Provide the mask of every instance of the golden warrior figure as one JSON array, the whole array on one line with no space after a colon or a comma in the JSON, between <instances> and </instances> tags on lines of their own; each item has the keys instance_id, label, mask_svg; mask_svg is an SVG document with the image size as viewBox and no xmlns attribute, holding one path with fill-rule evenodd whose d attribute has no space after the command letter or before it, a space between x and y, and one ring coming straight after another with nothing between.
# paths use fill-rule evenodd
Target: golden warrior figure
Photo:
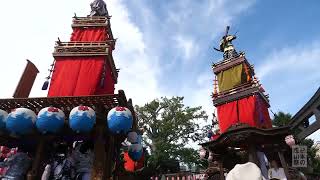
<instances>
[{"instance_id":1,"label":"golden warrior figure","mask_svg":"<svg viewBox=\"0 0 320 180\"><path fill-rule=\"evenodd\" d=\"M230 28L231 27L227 26L225 36L223 36L220 42L220 49L214 48L216 50L224 53L223 55L224 59L227 59L238 56L238 54L235 49L232 43L232 41L236 39L236 36L234 35L229 35L228 33Z\"/></svg>"}]
</instances>

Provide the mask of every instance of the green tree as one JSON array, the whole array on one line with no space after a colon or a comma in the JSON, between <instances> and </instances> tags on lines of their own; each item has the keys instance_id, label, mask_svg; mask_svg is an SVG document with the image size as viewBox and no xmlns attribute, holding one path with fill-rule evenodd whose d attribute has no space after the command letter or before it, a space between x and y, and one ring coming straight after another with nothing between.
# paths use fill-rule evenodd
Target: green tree
<instances>
[{"instance_id":1,"label":"green tree","mask_svg":"<svg viewBox=\"0 0 320 180\"><path fill-rule=\"evenodd\" d=\"M281 111L277 113L276 113L272 122L274 126L275 126L279 127L288 125L292 117L292 115L288 113L285 113Z\"/></svg>"},{"instance_id":2,"label":"green tree","mask_svg":"<svg viewBox=\"0 0 320 180\"><path fill-rule=\"evenodd\" d=\"M150 151L149 166L155 167L159 167L167 162L172 162L171 165L175 162L182 162L190 166L195 163L199 165L199 157L197 151L189 146L187 146L191 141L195 142L199 142L205 138L205 134L210 126L200 127L199 124L202 120L207 120L207 116L201 107L186 107L183 103L183 97L177 97L167 98L165 97L160 99L156 99L151 102L146 104L142 107L136 106L136 110L139 121L138 120L139 127L144 127L144 134L143 139L145 144Z\"/></svg>"}]
</instances>

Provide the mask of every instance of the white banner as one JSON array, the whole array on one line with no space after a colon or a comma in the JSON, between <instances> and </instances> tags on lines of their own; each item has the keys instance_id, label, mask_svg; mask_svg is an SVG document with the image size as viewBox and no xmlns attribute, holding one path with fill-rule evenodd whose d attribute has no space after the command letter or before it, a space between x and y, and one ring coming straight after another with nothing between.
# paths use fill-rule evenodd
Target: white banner
<instances>
[{"instance_id":1,"label":"white banner","mask_svg":"<svg viewBox=\"0 0 320 180\"><path fill-rule=\"evenodd\" d=\"M296 146L292 146L292 167L307 167L307 146L303 146L295 145Z\"/></svg>"}]
</instances>

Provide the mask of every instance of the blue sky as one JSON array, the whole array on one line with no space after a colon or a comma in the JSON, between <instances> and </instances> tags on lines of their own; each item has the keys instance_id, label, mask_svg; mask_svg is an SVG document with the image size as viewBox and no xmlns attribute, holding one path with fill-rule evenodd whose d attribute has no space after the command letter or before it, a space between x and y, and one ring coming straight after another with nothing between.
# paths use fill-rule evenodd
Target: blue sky
<instances>
[{"instance_id":1,"label":"blue sky","mask_svg":"<svg viewBox=\"0 0 320 180\"><path fill-rule=\"evenodd\" d=\"M112 16L111 23L114 36L118 39L114 56L117 67L121 69L117 89L124 89L128 97L132 97L135 104L141 105L157 97L178 95L185 97L186 104L192 106L202 106L210 114L214 111L210 96L214 77L211 68L211 63L222 59L222 55L214 51L213 47L218 45L219 39L224 32L227 25L231 25L231 33L237 32L238 39L234 42L237 49L246 52L246 57L255 67L256 72L266 90L270 95L271 107L273 111L282 111L294 114L301 108L319 87L320 73L319 69L320 61L320 25L318 21L320 17L320 2L315 0L304 2L296 0L279 1L273 0L265 1L257 0L122 0L107 0L109 12ZM41 71L30 96L45 96L46 92L40 90L49 66L53 59L51 54L57 37L64 41L69 39L71 32L71 21L75 11L78 16L85 16L90 12L89 0L58 0L45 2L38 0L27 1L3 1L0 10L0 16L7 17L10 13L10 18L4 18L0 30L2 57L0 61L0 75L1 79L0 98L11 97L25 65L25 59L30 58ZM7 7L15 7L15 11L20 13L12 13L12 8Z\"/></svg>"}]
</instances>

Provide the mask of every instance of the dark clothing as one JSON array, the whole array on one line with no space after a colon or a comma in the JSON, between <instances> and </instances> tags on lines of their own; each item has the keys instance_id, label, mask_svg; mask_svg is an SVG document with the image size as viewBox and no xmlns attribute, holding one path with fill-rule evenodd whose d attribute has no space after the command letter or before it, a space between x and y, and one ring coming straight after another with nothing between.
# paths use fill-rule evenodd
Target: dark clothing
<instances>
[{"instance_id":1,"label":"dark clothing","mask_svg":"<svg viewBox=\"0 0 320 180\"><path fill-rule=\"evenodd\" d=\"M91 12L89 16L91 17L94 16L108 16L108 13L106 3L102 0L93 0L95 1L90 4L91 8Z\"/></svg>"},{"instance_id":2,"label":"dark clothing","mask_svg":"<svg viewBox=\"0 0 320 180\"><path fill-rule=\"evenodd\" d=\"M5 176L1 179L7 180L5 179L16 180L24 180L28 170L30 168L32 160L31 159L26 153L24 153L20 152L8 158L8 160L0 163L0 167L8 167L8 171L7 169Z\"/></svg>"}]
</instances>

